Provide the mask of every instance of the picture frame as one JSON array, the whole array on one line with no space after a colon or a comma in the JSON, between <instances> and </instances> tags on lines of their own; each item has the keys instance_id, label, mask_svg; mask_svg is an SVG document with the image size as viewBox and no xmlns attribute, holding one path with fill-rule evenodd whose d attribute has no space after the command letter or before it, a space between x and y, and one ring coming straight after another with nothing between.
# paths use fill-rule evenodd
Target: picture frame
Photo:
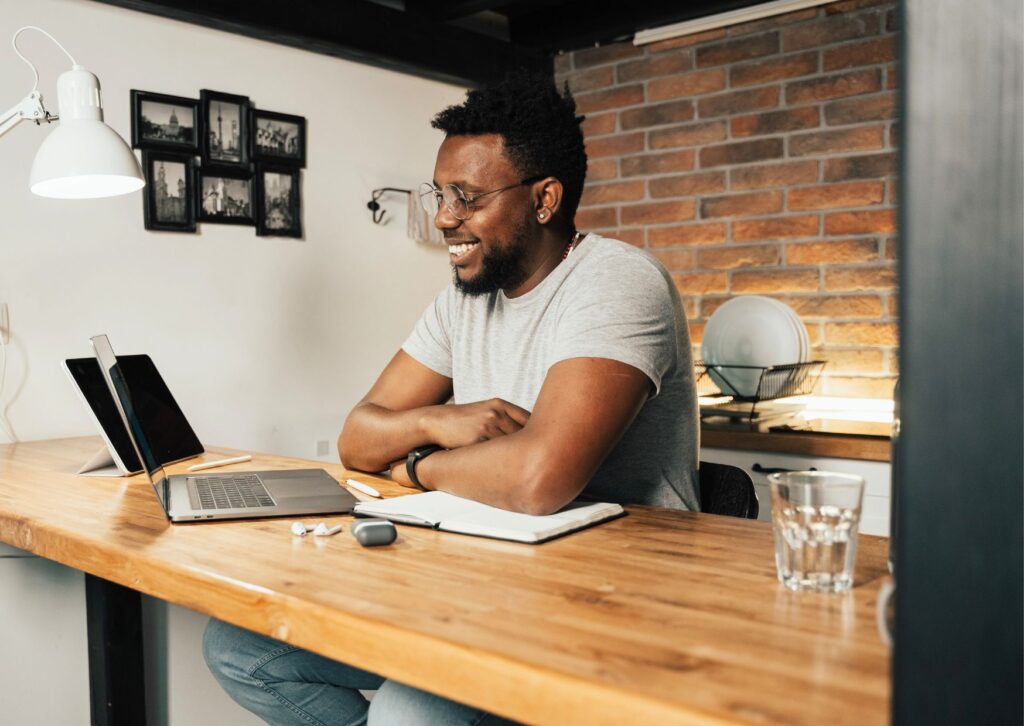
<instances>
[{"instance_id":1,"label":"picture frame","mask_svg":"<svg viewBox=\"0 0 1024 726\"><path fill-rule=\"evenodd\" d=\"M184 232L196 232L196 212L194 190L195 157L191 154L185 154L145 149L142 153L142 165L146 184L143 195L144 226L146 230Z\"/></svg>"},{"instance_id":2,"label":"picture frame","mask_svg":"<svg viewBox=\"0 0 1024 726\"><path fill-rule=\"evenodd\" d=\"M133 89L130 93L132 147L139 149L156 149L198 154L199 125L199 100L190 98Z\"/></svg>"},{"instance_id":3,"label":"picture frame","mask_svg":"<svg viewBox=\"0 0 1024 726\"><path fill-rule=\"evenodd\" d=\"M252 143L251 155L254 160L280 164L293 165L303 169L306 164L306 121L305 117L251 108L252 120L250 124Z\"/></svg>"},{"instance_id":4,"label":"picture frame","mask_svg":"<svg viewBox=\"0 0 1024 726\"><path fill-rule=\"evenodd\" d=\"M256 168L255 179L256 211L256 236L280 236L302 238L301 209L301 192L300 187L301 173L298 167L285 165L259 163Z\"/></svg>"},{"instance_id":5,"label":"picture frame","mask_svg":"<svg viewBox=\"0 0 1024 726\"><path fill-rule=\"evenodd\" d=\"M204 166L228 166L249 169L251 161L251 142L250 137L251 105L248 97L203 89L200 92L200 123L201 135L199 151Z\"/></svg>"},{"instance_id":6,"label":"picture frame","mask_svg":"<svg viewBox=\"0 0 1024 726\"><path fill-rule=\"evenodd\" d=\"M228 167L197 167L195 171L195 198L196 218L201 222L251 226L255 224L253 212L254 204L253 176L249 171Z\"/></svg>"}]
</instances>

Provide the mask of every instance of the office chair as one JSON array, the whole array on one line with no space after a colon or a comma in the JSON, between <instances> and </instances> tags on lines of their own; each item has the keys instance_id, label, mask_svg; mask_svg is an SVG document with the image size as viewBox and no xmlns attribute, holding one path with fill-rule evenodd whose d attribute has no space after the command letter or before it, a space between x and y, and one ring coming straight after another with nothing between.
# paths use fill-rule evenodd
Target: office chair
<instances>
[{"instance_id":1,"label":"office chair","mask_svg":"<svg viewBox=\"0 0 1024 726\"><path fill-rule=\"evenodd\" d=\"M756 519L759 511L759 505L751 478L743 469L734 466L709 462L699 462L699 484L701 504L701 511L708 513Z\"/></svg>"}]
</instances>

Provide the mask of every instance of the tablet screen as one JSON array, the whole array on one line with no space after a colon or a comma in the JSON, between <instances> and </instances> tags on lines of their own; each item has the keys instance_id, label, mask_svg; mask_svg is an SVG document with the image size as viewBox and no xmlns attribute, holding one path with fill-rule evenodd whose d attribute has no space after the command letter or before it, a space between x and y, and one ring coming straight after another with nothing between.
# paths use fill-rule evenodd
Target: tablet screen
<instances>
[{"instance_id":1,"label":"tablet screen","mask_svg":"<svg viewBox=\"0 0 1024 726\"><path fill-rule=\"evenodd\" d=\"M203 447L149 356L145 355L116 356L118 363L129 387L139 416L145 423L147 432L151 432L153 452L161 465L177 461L203 453ZM142 467L128 437L115 404L95 358L77 358L64 361L68 370L125 467L130 472L141 471Z\"/></svg>"}]
</instances>

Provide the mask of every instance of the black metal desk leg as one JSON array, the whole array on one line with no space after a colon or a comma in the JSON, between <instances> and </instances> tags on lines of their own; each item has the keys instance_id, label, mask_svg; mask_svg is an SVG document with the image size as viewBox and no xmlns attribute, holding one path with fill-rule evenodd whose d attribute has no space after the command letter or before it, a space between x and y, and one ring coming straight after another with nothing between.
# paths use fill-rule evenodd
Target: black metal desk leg
<instances>
[{"instance_id":1,"label":"black metal desk leg","mask_svg":"<svg viewBox=\"0 0 1024 726\"><path fill-rule=\"evenodd\" d=\"M86 573L86 596L91 717L92 726L138 726L146 723L143 663L141 597L138 592Z\"/></svg>"}]
</instances>

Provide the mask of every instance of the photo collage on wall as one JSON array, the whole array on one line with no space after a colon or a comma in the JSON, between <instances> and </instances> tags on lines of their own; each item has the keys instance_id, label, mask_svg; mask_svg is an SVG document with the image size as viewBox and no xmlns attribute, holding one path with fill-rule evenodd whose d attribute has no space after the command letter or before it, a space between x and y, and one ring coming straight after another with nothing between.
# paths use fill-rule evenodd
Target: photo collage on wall
<instances>
[{"instance_id":1,"label":"photo collage on wall","mask_svg":"<svg viewBox=\"0 0 1024 726\"><path fill-rule=\"evenodd\" d=\"M142 165L147 186L144 190L144 228L161 231L196 232L196 222L255 226L256 235L302 237L300 183L300 171L306 163L306 121L303 117L256 109L247 97L203 89L198 100L137 90L131 90L132 148L142 149Z\"/></svg>"}]
</instances>

